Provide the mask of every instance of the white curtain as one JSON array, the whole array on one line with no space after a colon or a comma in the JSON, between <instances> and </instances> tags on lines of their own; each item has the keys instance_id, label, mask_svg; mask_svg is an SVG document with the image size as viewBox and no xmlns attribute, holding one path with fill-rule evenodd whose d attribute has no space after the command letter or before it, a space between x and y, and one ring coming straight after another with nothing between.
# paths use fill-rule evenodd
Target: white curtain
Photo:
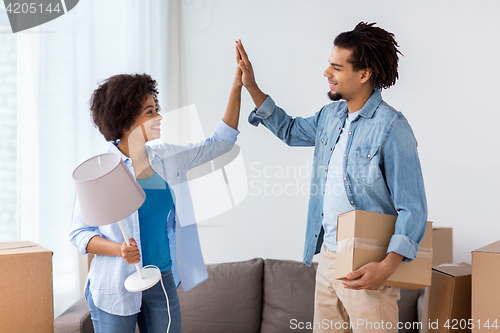
<instances>
[{"instance_id":1,"label":"white curtain","mask_svg":"<svg viewBox=\"0 0 500 333\"><path fill-rule=\"evenodd\" d=\"M18 34L18 240L31 240L53 251L54 304L56 317L81 296L81 282L79 278L78 251L69 243L68 234L70 228L74 198L74 189L71 174L75 167L89 157L104 152L108 145L91 123L88 102L93 91L102 80L119 73L150 73L158 82L160 103L164 111L185 105L185 85L182 79L181 10L180 0L171 1L157 0L84 0L64 16L43 25Z\"/></svg>"}]
</instances>

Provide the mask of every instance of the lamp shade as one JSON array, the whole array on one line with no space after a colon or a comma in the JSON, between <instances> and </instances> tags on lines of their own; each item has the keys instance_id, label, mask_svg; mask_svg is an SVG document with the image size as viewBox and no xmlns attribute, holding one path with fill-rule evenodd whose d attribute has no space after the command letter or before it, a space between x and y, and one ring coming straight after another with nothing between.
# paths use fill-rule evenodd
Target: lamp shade
<instances>
[{"instance_id":1,"label":"lamp shade","mask_svg":"<svg viewBox=\"0 0 500 333\"><path fill-rule=\"evenodd\" d=\"M141 207L146 197L144 192L119 155L114 153L106 153L90 158L78 166L73 173L73 178L84 222L88 225L95 226L110 224L119 221L128 216Z\"/></svg>"}]
</instances>

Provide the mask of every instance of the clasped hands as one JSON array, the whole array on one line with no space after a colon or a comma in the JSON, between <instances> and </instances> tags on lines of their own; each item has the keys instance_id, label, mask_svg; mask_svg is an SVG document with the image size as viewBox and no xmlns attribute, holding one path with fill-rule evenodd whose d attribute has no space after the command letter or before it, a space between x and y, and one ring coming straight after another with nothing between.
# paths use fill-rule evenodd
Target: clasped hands
<instances>
[{"instance_id":1,"label":"clasped hands","mask_svg":"<svg viewBox=\"0 0 500 333\"><path fill-rule=\"evenodd\" d=\"M251 90L252 88L256 88L257 86L252 65L248 58L248 56L240 40L236 41L236 55L237 67L235 81L245 86L247 90Z\"/></svg>"}]
</instances>

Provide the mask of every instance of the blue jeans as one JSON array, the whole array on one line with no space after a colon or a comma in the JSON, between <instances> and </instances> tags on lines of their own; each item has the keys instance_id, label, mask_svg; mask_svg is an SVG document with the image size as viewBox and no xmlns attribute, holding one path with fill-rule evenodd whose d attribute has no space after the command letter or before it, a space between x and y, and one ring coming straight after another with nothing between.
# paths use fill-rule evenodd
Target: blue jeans
<instances>
[{"instance_id":1,"label":"blue jeans","mask_svg":"<svg viewBox=\"0 0 500 333\"><path fill-rule=\"evenodd\" d=\"M140 312L136 314L128 316L122 316L110 314L96 307L93 302L90 290L86 296L86 300L89 307L94 328L95 333L134 333L137 323L141 333L160 333L167 332L169 319L165 294L159 281L155 286L142 292L142 304ZM179 300L173 276L171 270L162 272L162 279L168 296L170 308L171 321L169 333L181 333L181 312Z\"/></svg>"}]
</instances>

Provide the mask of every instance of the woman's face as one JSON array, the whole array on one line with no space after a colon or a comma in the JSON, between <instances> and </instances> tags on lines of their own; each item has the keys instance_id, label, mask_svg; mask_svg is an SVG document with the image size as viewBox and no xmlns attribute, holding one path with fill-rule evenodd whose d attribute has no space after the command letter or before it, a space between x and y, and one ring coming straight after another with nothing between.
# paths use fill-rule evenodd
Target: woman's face
<instances>
[{"instance_id":1,"label":"woman's face","mask_svg":"<svg viewBox=\"0 0 500 333\"><path fill-rule=\"evenodd\" d=\"M163 117L157 113L156 108L156 104L152 96L148 94L146 99L142 106L141 113L137 118L134 124L129 131L124 133L124 137L128 136L128 139L131 140L141 139L146 142L152 140L160 138L161 135L160 130L160 123Z\"/></svg>"}]
</instances>

